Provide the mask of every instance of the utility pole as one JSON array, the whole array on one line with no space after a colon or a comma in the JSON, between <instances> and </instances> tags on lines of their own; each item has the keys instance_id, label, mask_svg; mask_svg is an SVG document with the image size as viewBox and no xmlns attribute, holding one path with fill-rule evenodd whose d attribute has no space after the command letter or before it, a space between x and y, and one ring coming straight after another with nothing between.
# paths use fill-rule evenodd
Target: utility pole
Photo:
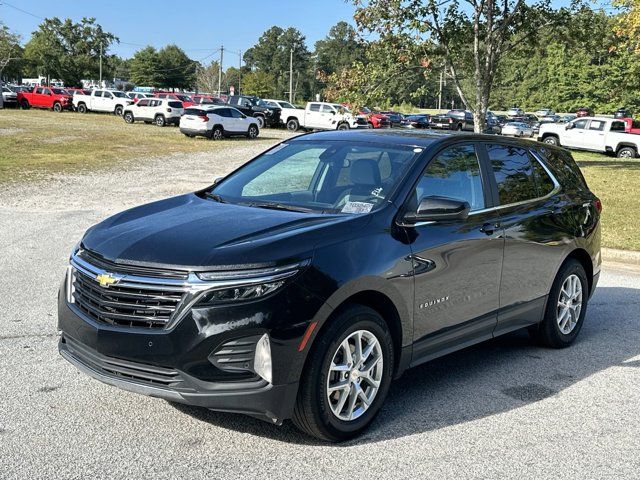
<instances>
[{"instance_id":1,"label":"utility pole","mask_svg":"<svg viewBox=\"0 0 640 480\"><path fill-rule=\"evenodd\" d=\"M290 51L290 60L289 79L289 103L293 104L293 48L291 48Z\"/></svg>"},{"instance_id":2,"label":"utility pole","mask_svg":"<svg viewBox=\"0 0 640 480\"><path fill-rule=\"evenodd\" d=\"M103 49L103 45L101 41L100 45L100 49L99 68L99 88L102 88L102 61Z\"/></svg>"},{"instance_id":3,"label":"utility pole","mask_svg":"<svg viewBox=\"0 0 640 480\"><path fill-rule=\"evenodd\" d=\"M239 60L238 79L238 90L237 94L240 95L241 93L241 78L242 58L242 52L240 49L239 54Z\"/></svg>"},{"instance_id":4,"label":"utility pole","mask_svg":"<svg viewBox=\"0 0 640 480\"><path fill-rule=\"evenodd\" d=\"M222 68L224 51L224 47L222 45L220 52L221 50L219 69L218 88L218 96L220 96L221 92L221 86Z\"/></svg>"}]
</instances>

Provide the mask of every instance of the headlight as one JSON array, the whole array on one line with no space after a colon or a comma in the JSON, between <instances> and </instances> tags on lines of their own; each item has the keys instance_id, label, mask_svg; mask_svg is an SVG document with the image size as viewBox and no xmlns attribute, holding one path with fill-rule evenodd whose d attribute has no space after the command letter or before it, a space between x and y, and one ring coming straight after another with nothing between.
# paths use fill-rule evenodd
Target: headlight
<instances>
[{"instance_id":1,"label":"headlight","mask_svg":"<svg viewBox=\"0 0 640 480\"><path fill-rule=\"evenodd\" d=\"M303 268L309 264L311 260L301 262L278 267L220 272L206 272L198 273L197 277L203 281L201 285L202 292L195 307L248 301L267 296L282 287L288 279L294 276ZM210 287L206 288L208 282L210 282Z\"/></svg>"}]
</instances>

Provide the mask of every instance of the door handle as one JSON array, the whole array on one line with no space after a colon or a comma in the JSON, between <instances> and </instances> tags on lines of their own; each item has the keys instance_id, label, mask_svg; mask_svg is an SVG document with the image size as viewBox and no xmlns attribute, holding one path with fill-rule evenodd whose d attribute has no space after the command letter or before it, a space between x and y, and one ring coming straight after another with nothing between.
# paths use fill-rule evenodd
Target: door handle
<instances>
[{"instance_id":1,"label":"door handle","mask_svg":"<svg viewBox=\"0 0 640 480\"><path fill-rule=\"evenodd\" d=\"M486 234L487 235L493 235L496 229L500 228L500 224L498 223L493 224L489 223L484 223L480 229L480 231Z\"/></svg>"}]
</instances>

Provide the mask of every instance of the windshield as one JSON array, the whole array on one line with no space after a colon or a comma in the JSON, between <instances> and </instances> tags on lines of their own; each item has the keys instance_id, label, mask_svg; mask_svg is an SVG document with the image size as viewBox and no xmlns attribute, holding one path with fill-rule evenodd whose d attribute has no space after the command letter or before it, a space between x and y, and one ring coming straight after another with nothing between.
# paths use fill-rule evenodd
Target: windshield
<instances>
[{"instance_id":1,"label":"windshield","mask_svg":"<svg viewBox=\"0 0 640 480\"><path fill-rule=\"evenodd\" d=\"M113 91L111 92L115 97L122 98L127 98L126 94L124 92L118 91Z\"/></svg>"},{"instance_id":2,"label":"windshield","mask_svg":"<svg viewBox=\"0 0 640 480\"><path fill-rule=\"evenodd\" d=\"M382 205L415 157L422 152L422 148L354 142L316 141L298 141L289 144L284 143L263 154L226 178L208 193L219 201L261 207L325 213L366 213Z\"/></svg>"}]
</instances>

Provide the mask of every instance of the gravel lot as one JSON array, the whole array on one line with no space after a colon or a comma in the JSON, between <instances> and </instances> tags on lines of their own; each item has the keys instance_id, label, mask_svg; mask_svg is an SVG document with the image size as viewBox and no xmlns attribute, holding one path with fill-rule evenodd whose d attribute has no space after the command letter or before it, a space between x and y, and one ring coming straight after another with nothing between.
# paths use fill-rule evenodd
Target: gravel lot
<instances>
[{"instance_id":1,"label":"gravel lot","mask_svg":"<svg viewBox=\"0 0 640 480\"><path fill-rule=\"evenodd\" d=\"M232 139L216 154L197 154L124 163L116 169L85 175L56 177L29 184L0 185L0 470L0 478L304 478L308 477L395 478L639 478L640 454L640 271L608 265L587 313L587 320L578 342L568 350L545 350L532 345L521 331L471 348L412 370L394 384L382 413L362 438L340 446L319 444L299 434L290 424L276 427L252 418L173 405L106 386L81 374L58 355L55 331L57 290L71 249L87 227L112 213L143 202L200 188L262 150L265 144ZM269 131L269 137L286 138L286 133Z\"/></svg>"}]
</instances>

